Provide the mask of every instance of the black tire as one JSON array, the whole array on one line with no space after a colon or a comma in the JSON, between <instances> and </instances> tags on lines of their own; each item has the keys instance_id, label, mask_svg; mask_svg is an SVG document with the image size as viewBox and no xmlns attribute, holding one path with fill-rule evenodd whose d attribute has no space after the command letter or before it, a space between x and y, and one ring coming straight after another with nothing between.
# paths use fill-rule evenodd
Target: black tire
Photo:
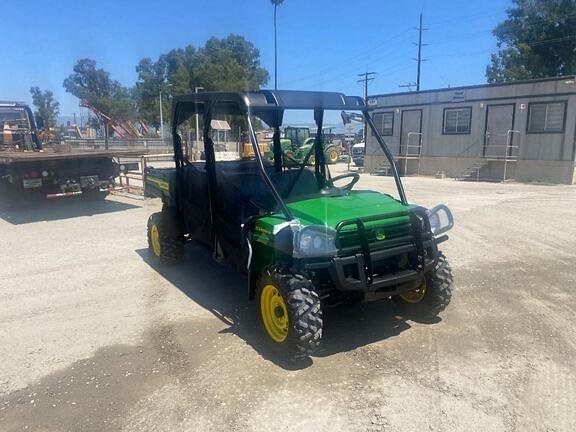
<instances>
[{"instance_id":1,"label":"black tire","mask_svg":"<svg viewBox=\"0 0 576 432\"><path fill-rule=\"evenodd\" d=\"M338 150L335 146L331 146L327 148L326 147L324 155L325 159L325 160L327 164L336 164L338 161L340 156L340 152ZM333 161L330 156L333 151L336 152L337 156Z\"/></svg>"},{"instance_id":2,"label":"black tire","mask_svg":"<svg viewBox=\"0 0 576 432\"><path fill-rule=\"evenodd\" d=\"M416 303L410 303L406 301L399 295L393 297L393 300L405 310L411 314L423 317L434 317L446 309L451 300L452 296L454 282L451 268L445 256L442 252L438 252L438 260L434 269L426 274L426 291L422 299Z\"/></svg>"},{"instance_id":3,"label":"black tire","mask_svg":"<svg viewBox=\"0 0 576 432\"><path fill-rule=\"evenodd\" d=\"M318 295L312 283L306 276L280 266L273 265L266 268L257 283L256 295L258 300L258 313L260 321L260 326L272 352L283 359L296 360L306 358L313 353L320 343L323 331L322 306ZM287 334L284 340L280 342L273 339L266 329L263 316L262 297L263 290L268 285L272 285L277 288L285 304L288 316Z\"/></svg>"},{"instance_id":4,"label":"black tire","mask_svg":"<svg viewBox=\"0 0 576 432\"><path fill-rule=\"evenodd\" d=\"M153 214L149 217L147 229L148 249L150 256L159 261L165 264L170 264L180 261L183 257L184 253L185 239L183 235L178 235L170 234L167 224L167 218L164 212L158 212ZM158 242L159 250L155 250L153 243L153 227L156 227L158 235Z\"/></svg>"}]
</instances>

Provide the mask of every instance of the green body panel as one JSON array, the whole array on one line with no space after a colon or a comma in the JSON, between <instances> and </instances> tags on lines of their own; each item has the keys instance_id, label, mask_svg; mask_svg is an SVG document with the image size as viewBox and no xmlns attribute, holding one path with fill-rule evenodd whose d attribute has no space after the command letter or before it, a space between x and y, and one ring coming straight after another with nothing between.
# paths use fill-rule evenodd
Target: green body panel
<instances>
[{"instance_id":1,"label":"green body panel","mask_svg":"<svg viewBox=\"0 0 576 432\"><path fill-rule=\"evenodd\" d=\"M405 206L391 196L377 192L353 192L348 195L338 196L319 197L288 203L287 205L295 218L300 220L302 225L321 225L335 229L337 225L341 221L378 215L384 215L406 211L412 209L413 205ZM254 240L271 242L274 232L287 222L280 214L259 218L255 226ZM400 217L367 223L366 226L373 226L384 223L394 223L404 221L408 217ZM355 229L352 225L349 229Z\"/></svg>"},{"instance_id":2,"label":"green body panel","mask_svg":"<svg viewBox=\"0 0 576 432\"><path fill-rule=\"evenodd\" d=\"M383 215L405 211L411 208L409 206L405 206L390 196L376 192L353 192L348 195L316 198L290 203L288 205L294 217L299 219L303 225L316 224L335 228L338 223L344 220L360 218L377 215ZM386 220L390 223L399 222L398 218Z\"/></svg>"},{"instance_id":3,"label":"green body panel","mask_svg":"<svg viewBox=\"0 0 576 432\"><path fill-rule=\"evenodd\" d=\"M302 225L321 225L335 229L340 221L379 215L385 215L407 211L415 207L414 205L404 205L392 197L378 192L353 192L348 195L327 197L319 197L293 202L287 204L295 219L299 219ZM257 272L265 266L277 262L290 262L291 257L281 252L277 246L275 235L289 224L282 215L276 214L260 218L256 221L252 239L254 250L254 270ZM395 223L409 221L407 216L395 217L364 223L367 228L382 226ZM355 224L344 227L343 231L356 229Z\"/></svg>"},{"instance_id":4,"label":"green body panel","mask_svg":"<svg viewBox=\"0 0 576 432\"><path fill-rule=\"evenodd\" d=\"M146 192L148 196L158 197L164 199L169 199L170 195L169 189L169 183L166 179L158 177L148 174L146 177Z\"/></svg>"}]
</instances>

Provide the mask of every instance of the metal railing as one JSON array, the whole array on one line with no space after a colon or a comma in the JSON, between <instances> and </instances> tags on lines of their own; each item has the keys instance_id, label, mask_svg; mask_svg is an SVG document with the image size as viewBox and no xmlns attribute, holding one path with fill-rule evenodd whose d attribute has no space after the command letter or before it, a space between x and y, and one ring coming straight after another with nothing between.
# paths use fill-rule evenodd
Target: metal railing
<instances>
[{"instance_id":1,"label":"metal railing","mask_svg":"<svg viewBox=\"0 0 576 432\"><path fill-rule=\"evenodd\" d=\"M517 151L520 147L517 145L512 145L512 141L514 134L518 134L522 133L518 130L509 129L506 133L498 136L506 137L506 144L502 145L486 145L484 152L484 159L499 160L503 161L503 170L502 181L506 181L508 172L508 163L518 161L518 156Z\"/></svg>"},{"instance_id":2,"label":"metal railing","mask_svg":"<svg viewBox=\"0 0 576 432\"><path fill-rule=\"evenodd\" d=\"M408 158L412 157L414 158L418 158L418 162L417 175L419 175L421 162L420 158L422 153L423 135L421 132L408 132L407 137L407 143L405 147L404 157L404 176L406 176L407 172ZM418 144L410 144L413 136L418 136Z\"/></svg>"},{"instance_id":3,"label":"metal railing","mask_svg":"<svg viewBox=\"0 0 576 432\"><path fill-rule=\"evenodd\" d=\"M163 154L149 154L136 157L117 157L117 164L128 166L137 163L138 167L137 169L123 169L118 176L120 189L133 194L146 196L146 175L148 164L153 161L160 162L171 162L175 159L173 153L167 153ZM135 186L134 182L138 183Z\"/></svg>"},{"instance_id":4,"label":"metal railing","mask_svg":"<svg viewBox=\"0 0 576 432\"><path fill-rule=\"evenodd\" d=\"M503 176L503 181L506 181L507 171L508 156L511 155L514 150L519 148L519 146L512 146L512 137L514 133L516 133L520 134L520 131L516 130L508 130L507 133L507 140L504 163ZM515 155L513 160L517 160L518 156L519 155Z\"/></svg>"},{"instance_id":5,"label":"metal railing","mask_svg":"<svg viewBox=\"0 0 576 432\"><path fill-rule=\"evenodd\" d=\"M520 134L520 131L510 129L504 134L497 135L495 136L506 137L506 143L501 145L494 145L486 144L483 157L491 159L501 159L516 160L519 156L514 152L520 147L517 145L512 145L512 139L514 134Z\"/></svg>"},{"instance_id":6,"label":"metal railing","mask_svg":"<svg viewBox=\"0 0 576 432\"><path fill-rule=\"evenodd\" d=\"M131 139L108 139L108 150L144 150L148 153L168 153L173 149L171 140L163 140L159 138L135 138ZM97 138L93 139L66 139L64 143L76 149L106 149L106 144L105 139L101 138Z\"/></svg>"}]
</instances>

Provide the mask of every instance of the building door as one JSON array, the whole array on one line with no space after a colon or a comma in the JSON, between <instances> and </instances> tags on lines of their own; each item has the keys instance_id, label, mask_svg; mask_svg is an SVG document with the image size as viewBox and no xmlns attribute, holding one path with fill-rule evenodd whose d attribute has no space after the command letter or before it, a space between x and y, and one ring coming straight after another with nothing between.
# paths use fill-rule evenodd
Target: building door
<instances>
[{"instance_id":1,"label":"building door","mask_svg":"<svg viewBox=\"0 0 576 432\"><path fill-rule=\"evenodd\" d=\"M416 110L408 110L402 111L401 122L401 135L399 155L416 156L420 155L422 140L422 109Z\"/></svg>"},{"instance_id":2,"label":"building door","mask_svg":"<svg viewBox=\"0 0 576 432\"><path fill-rule=\"evenodd\" d=\"M516 154L511 147L514 136L514 124L515 104L502 104L500 105L487 105L484 147L484 156L488 158L502 158Z\"/></svg>"}]
</instances>

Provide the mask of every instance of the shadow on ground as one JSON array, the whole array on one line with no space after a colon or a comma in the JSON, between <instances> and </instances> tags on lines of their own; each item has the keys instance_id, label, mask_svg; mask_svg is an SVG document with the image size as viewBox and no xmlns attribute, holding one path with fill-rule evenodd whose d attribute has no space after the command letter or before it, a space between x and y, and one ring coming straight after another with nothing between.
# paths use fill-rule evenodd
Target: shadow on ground
<instances>
[{"instance_id":1,"label":"shadow on ground","mask_svg":"<svg viewBox=\"0 0 576 432\"><path fill-rule=\"evenodd\" d=\"M215 330L211 327L203 328L199 334L187 323L175 325L163 325L146 331L140 345L112 345L100 348L90 357L75 362L46 376L24 388L0 396L0 429L4 432L21 431L25 430L51 432L72 431L95 432L109 432L121 430L127 414L139 401L165 385L172 383L185 384L194 380L192 370L214 355L217 348L210 345L198 349L206 334ZM194 356L188 355L183 345L194 348Z\"/></svg>"},{"instance_id":2,"label":"shadow on ground","mask_svg":"<svg viewBox=\"0 0 576 432\"><path fill-rule=\"evenodd\" d=\"M0 218L14 225L18 225L43 221L53 221L85 216L90 216L127 210L141 207L136 205L115 201L108 198L104 200L88 200L81 197L74 197L51 200L47 200L43 198L36 201L21 201L17 203L2 201L0 196Z\"/></svg>"},{"instance_id":3,"label":"shadow on ground","mask_svg":"<svg viewBox=\"0 0 576 432\"><path fill-rule=\"evenodd\" d=\"M283 368L292 370L306 367L313 363L311 359L296 363L274 357L267 348L266 341L259 325L255 302L248 301L246 279L228 268L216 263L205 248L191 243L186 250L187 255L183 263L170 266L163 266L150 259L146 248L137 251L144 261L196 303L208 310L229 327L224 331L235 334L244 340L265 358ZM337 353L349 351L395 336L411 326L398 312L389 300L352 306L344 305L324 310L324 333L321 346L314 357L326 357Z\"/></svg>"}]
</instances>

